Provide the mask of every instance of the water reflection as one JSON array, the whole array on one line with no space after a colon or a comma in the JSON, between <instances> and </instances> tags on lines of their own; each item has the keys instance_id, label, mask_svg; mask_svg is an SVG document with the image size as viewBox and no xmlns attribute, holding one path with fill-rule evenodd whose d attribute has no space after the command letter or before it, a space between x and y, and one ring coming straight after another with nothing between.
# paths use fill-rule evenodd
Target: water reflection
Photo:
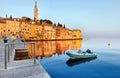
<instances>
[{"instance_id":1,"label":"water reflection","mask_svg":"<svg viewBox=\"0 0 120 78\"><path fill-rule=\"evenodd\" d=\"M63 54L65 54L65 51L69 49L74 49L75 50L80 48L82 44L81 45L82 41L80 40L69 40L65 41L36 41L36 50L37 48L36 53L36 57L42 56L43 57L49 57L57 53L58 55ZM32 46L27 44L28 45L26 45L29 51L29 56L32 56L33 54L33 50Z\"/></svg>"},{"instance_id":2,"label":"water reflection","mask_svg":"<svg viewBox=\"0 0 120 78\"><path fill-rule=\"evenodd\" d=\"M95 58L90 58L82 59L84 58L78 59L71 59L67 60L66 64L69 66L72 66L77 65L82 63L89 62L95 59L97 59L97 57L93 57Z\"/></svg>"}]
</instances>

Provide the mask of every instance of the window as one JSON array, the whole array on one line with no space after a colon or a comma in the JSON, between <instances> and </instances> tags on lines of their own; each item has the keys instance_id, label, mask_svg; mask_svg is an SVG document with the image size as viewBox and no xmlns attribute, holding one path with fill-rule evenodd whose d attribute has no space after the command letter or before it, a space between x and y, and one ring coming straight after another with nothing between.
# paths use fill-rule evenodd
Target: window
<instances>
[{"instance_id":1,"label":"window","mask_svg":"<svg viewBox=\"0 0 120 78\"><path fill-rule=\"evenodd\" d=\"M78 37L75 35L73 35L73 37Z\"/></svg>"}]
</instances>

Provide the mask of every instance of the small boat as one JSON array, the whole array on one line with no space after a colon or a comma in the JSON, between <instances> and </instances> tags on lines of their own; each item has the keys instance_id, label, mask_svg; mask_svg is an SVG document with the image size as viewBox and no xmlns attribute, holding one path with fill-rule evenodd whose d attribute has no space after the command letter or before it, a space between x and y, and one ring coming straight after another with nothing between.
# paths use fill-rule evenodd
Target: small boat
<instances>
[{"instance_id":1,"label":"small boat","mask_svg":"<svg viewBox=\"0 0 120 78\"><path fill-rule=\"evenodd\" d=\"M75 59L84 58L93 58L98 56L96 54L92 52L86 52L88 51L84 52L80 51L82 52L77 51L79 52L71 51L69 51L65 53L67 54L67 55L71 57L71 59Z\"/></svg>"}]
</instances>

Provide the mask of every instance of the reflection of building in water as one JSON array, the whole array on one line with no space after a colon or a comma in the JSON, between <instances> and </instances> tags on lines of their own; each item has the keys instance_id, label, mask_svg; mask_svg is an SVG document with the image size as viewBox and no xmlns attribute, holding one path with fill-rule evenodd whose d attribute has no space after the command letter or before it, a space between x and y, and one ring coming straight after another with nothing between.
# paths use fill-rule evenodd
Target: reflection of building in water
<instances>
[{"instance_id":1,"label":"reflection of building in water","mask_svg":"<svg viewBox=\"0 0 120 78\"><path fill-rule=\"evenodd\" d=\"M52 55L57 53L58 54L62 54L66 51L65 50L71 49L75 49L75 50L80 48L82 44L82 41L80 40L70 40L66 41L37 41L36 44L36 50L37 48L36 53L36 57L43 56L52 56ZM30 45L26 45L29 50L29 55L32 56L33 52L32 50L34 49L30 47L32 46Z\"/></svg>"},{"instance_id":2,"label":"reflection of building in water","mask_svg":"<svg viewBox=\"0 0 120 78\"><path fill-rule=\"evenodd\" d=\"M83 45L81 43L83 42L80 40L72 40L72 45L73 43L72 48L72 49L76 49L75 50L81 47Z\"/></svg>"},{"instance_id":3,"label":"reflection of building in water","mask_svg":"<svg viewBox=\"0 0 120 78\"><path fill-rule=\"evenodd\" d=\"M52 56L55 52L56 50L55 41L41 41L39 42L40 41L36 42L36 57L43 56ZM29 55L32 56L33 52L32 50L31 52L31 45L26 45L29 50ZM32 47L32 49L33 49L33 48Z\"/></svg>"}]
</instances>

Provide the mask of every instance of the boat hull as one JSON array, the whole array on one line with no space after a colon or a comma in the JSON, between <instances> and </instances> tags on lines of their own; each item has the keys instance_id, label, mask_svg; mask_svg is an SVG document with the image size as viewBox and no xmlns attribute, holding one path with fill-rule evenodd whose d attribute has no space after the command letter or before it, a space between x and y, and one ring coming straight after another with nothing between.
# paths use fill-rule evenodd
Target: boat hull
<instances>
[{"instance_id":1,"label":"boat hull","mask_svg":"<svg viewBox=\"0 0 120 78\"><path fill-rule=\"evenodd\" d=\"M71 57L71 59L84 58L94 58L98 56L95 54L75 54L67 52L66 54Z\"/></svg>"}]
</instances>

